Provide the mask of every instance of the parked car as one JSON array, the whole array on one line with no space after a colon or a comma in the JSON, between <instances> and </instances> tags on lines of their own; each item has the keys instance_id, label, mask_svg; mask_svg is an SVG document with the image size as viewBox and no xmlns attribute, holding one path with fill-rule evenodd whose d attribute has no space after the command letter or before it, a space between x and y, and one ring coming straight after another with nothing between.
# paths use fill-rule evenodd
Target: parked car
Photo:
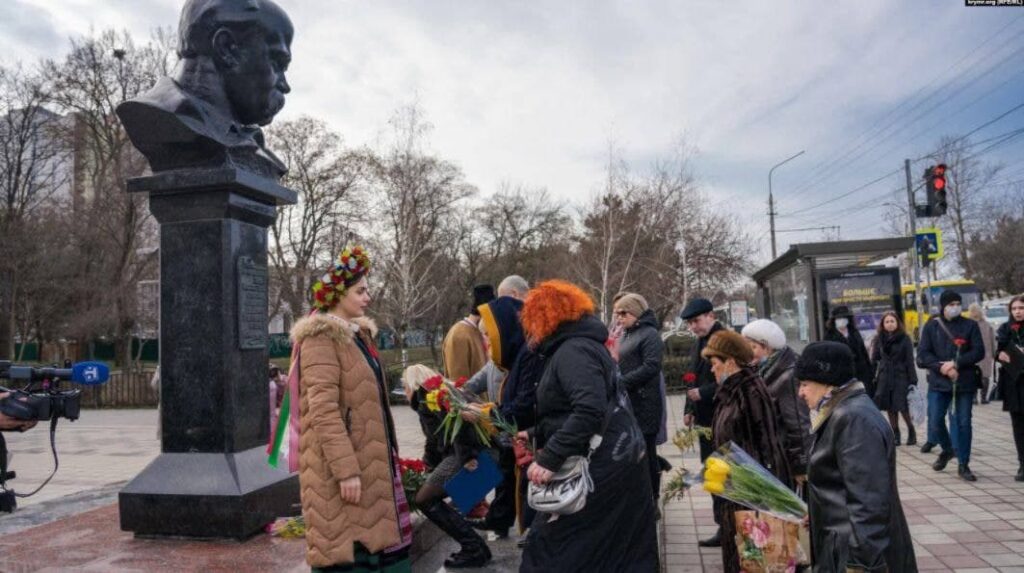
<instances>
[{"instance_id":1,"label":"parked car","mask_svg":"<svg viewBox=\"0 0 1024 573\"><path fill-rule=\"evenodd\" d=\"M994 328L998 328L1002 324L1009 320L1008 306L1009 298L1004 298L985 302L983 306L987 318Z\"/></svg>"}]
</instances>

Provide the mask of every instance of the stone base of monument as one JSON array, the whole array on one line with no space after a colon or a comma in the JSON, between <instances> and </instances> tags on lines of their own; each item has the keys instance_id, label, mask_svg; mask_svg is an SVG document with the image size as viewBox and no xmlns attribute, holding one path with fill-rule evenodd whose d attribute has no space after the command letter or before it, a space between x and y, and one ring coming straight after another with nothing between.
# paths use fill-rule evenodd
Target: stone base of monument
<instances>
[{"instance_id":1,"label":"stone base of monument","mask_svg":"<svg viewBox=\"0 0 1024 573\"><path fill-rule=\"evenodd\" d=\"M246 451L234 453L162 453L118 494L121 529L141 536L245 539L262 531L265 526L279 517L299 515L301 511L297 476L268 466L265 448L254 448Z\"/></svg>"}]
</instances>

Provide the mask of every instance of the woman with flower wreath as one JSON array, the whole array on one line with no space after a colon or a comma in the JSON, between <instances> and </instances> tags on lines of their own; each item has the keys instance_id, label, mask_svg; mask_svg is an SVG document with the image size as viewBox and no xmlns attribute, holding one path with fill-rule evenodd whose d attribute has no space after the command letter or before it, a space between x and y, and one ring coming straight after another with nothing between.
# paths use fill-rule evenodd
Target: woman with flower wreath
<instances>
[{"instance_id":1,"label":"woman with flower wreath","mask_svg":"<svg viewBox=\"0 0 1024 573\"><path fill-rule=\"evenodd\" d=\"M288 396L299 400L299 478L303 515L307 528L307 561L314 571L365 572L369 571L410 572L409 555L412 529L401 480L396 432L388 403L384 370L372 341L376 328L365 314L371 299L366 278L372 264L364 248L356 246L344 249L333 266L312 288L314 313L296 323L290 335L298 351L298 396Z\"/></svg>"},{"instance_id":2,"label":"woman with flower wreath","mask_svg":"<svg viewBox=\"0 0 1024 573\"><path fill-rule=\"evenodd\" d=\"M998 360L1001 364L1001 371L999 385L1003 395L1003 409L1010 414L1019 465L1015 480L1024 483L1024 371L1019 362L1024 354L1024 294L1011 298L1009 309L1010 320L999 326L996 342Z\"/></svg>"},{"instance_id":3,"label":"woman with flower wreath","mask_svg":"<svg viewBox=\"0 0 1024 573\"><path fill-rule=\"evenodd\" d=\"M443 457L428 475L425 482L416 494L415 503L418 510L439 528L460 545L460 551L453 554L443 563L447 569L454 569L485 566L490 561L492 556L485 539L477 532L466 518L443 500L448 496L444 484L464 468L472 471L476 469L478 455L487 455L479 441L471 424L465 424L450 441L439 437L437 443L438 449ZM442 424L448 410L442 378L439 373L421 365L414 365L407 368L403 374L403 385L411 407L418 414L424 435L443 436Z\"/></svg>"},{"instance_id":4,"label":"woman with flower wreath","mask_svg":"<svg viewBox=\"0 0 1024 573\"><path fill-rule=\"evenodd\" d=\"M628 406L628 399L617 391L616 367L605 345L609 331L594 314L594 302L581 288L564 281L550 279L529 292L520 317L528 345L547 360L536 391L537 424L519 437L534 442L536 454L526 473L529 480L536 485L547 484L570 456L588 456L597 435L601 439L590 455L589 470L594 489L587 495L585 506L575 513L559 515L540 513L533 520L519 571L524 572L653 572L659 569L654 505L642 434Z\"/></svg>"}]
</instances>

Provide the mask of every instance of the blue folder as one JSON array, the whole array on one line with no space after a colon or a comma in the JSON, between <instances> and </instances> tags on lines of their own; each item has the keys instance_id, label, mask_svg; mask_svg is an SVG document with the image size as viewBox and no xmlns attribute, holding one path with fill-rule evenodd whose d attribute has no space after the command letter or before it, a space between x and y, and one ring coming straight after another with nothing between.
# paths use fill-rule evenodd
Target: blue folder
<instances>
[{"instance_id":1,"label":"blue folder","mask_svg":"<svg viewBox=\"0 0 1024 573\"><path fill-rule=\"evenodd\" d=\"M464 515L470 512L480 500L484 499L489 492L502 482L503 477L493 458L488 453L482 453L477 457L478 467L474 472L463 468L445 483L445 488L455 507Z\"/></svg>"}]
</instances>

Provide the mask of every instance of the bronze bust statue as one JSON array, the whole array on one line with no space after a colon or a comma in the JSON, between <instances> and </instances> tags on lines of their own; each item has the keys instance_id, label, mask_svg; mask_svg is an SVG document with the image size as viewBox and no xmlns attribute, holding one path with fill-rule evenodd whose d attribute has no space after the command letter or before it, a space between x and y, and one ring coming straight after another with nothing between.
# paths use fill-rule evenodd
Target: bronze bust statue
<instances>
[{"instance_id":1,"label":"bronze bust statue","mask_svg":"<svg viewBox=\"0 0 1024 573\"><path fill-rule=\"evenodd\" d=\"M284 105L285 95L291 90L284 76L291 60L292 23L283 10L271 0L186 0L179 25L179 61L170 77L163 77L147 92L118 106L117 113L133 144L147 159L154 172L191 167L235 167L277 180L286 172L286 166L265 146L260 126L268 125Z\"/></svg>"}]
</instances>

